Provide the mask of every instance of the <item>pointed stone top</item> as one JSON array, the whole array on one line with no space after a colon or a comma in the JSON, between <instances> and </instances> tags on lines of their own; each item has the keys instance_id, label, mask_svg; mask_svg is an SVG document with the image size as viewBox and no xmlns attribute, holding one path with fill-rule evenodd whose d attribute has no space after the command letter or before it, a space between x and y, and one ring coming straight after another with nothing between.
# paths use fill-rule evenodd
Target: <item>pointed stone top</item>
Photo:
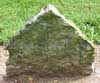
<instances>
[{"instance_id":1,"label":"pointed stone top","mask_svg":"<svg viewBox=\"0 0 100 83\"><path fill-rule=\"evenodd\" d=\"M53 14L62 18L65 20L65 17L62 15L60 13L56 7L51 4L46 5L48 6L43 7L39 13L35 16L29 20L28 19L27 24L32 24L32 22L35 22L39 16L42 16L47 13L53 13ZM68 22L67 21L67 23L68 23Z\"/></svg>"},{"instance_id":2,"label":"pointed stone top","mask_svg":"<svg viewBox=\"0 0 100 83\"><path fill-rule=\"evenodd\" d=\"M46 14L47 13L52 13L57 16L61 17L61 19L62 19L68 24L74 27L76 27L72 21L68 19L65 18L58 10L54 5L50 4L46 5L48 6L43 7L39 13L35 16L29 20L28 19L27 24L31 24L31 23L36 21L39 16L42 16Z\"/></svg>"},{"instance_id":3,"label":"pointed stone top","mask_svg":"<svg viewBox=\"0 0 100 83\"><path fill-rule=\"evenodd\" d=\"M51 12L55 14L56 15L61 16L59 12L56 7L50 4L49 4L43 8L42 9L40 13L40 15Z\"/></svg>"}]
</instances>

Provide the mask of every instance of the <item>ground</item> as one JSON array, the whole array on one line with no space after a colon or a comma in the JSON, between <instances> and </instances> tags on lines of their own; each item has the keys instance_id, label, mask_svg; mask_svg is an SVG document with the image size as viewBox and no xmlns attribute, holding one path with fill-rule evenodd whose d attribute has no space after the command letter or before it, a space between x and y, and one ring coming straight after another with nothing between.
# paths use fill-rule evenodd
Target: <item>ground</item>
<instances>
[{"instance_id":1,"label":"ground","mask_svg":"<svg viewBox=\"0 0 100 83\"><path fill-rule=\"evenodd\" d=\"M25 74L25 73L18 76L14 76L10 77L7 79L5 80L9 80L9 82L5 81L7 82L5 83L12 83L13 80L13 83L99 83L100 81L100 46L98 45L96 50L97 54L97 55L94 62L95 65L93 70L95 71L90 75L85 77L77 76L72 78L70 77L71 78L65 77L55 77L51 78L47 77L40 77L34 74ZM0 46L0 58L1 56L0 60L0 64L4 64L6 61L8 56L7 56L4 58L5 55L9 55L8 54L7 50L4 50L4 46ZM3 74L1 71L0 73L0 77L1 81L3 79L1 78ZM0 69L3 67L0 65L1 68ZM22 82L22 80L24 81L26 82ZM5 72L3 73L5 74ZM32 81L34 82L31 82Z\"/></svg>"}]
</instances>

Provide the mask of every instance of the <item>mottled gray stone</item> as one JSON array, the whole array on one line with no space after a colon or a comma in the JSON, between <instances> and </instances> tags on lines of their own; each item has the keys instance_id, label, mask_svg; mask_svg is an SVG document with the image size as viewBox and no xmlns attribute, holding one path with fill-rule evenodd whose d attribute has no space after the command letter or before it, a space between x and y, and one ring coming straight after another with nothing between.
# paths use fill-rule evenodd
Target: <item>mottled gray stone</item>
<instances>
[{"instance_id":1,"label":"mottled gray stone","mask_svg":"<svg viewBox=\"0 0 100 83\"><path fill-rule=\"evenodd\" d=\"M7 71L8 75L17 74L19 74L23 72L32 72L36 73L40 75L61 76L63 75L66 76L85 75L90 74L92 71L91 66L94 60L95 54L95 47L85 36L74 24L74 23L67 19L62 15L61 15L55 7L51 5L49 5L42 9L40 13L29 20L25 26L17 35L13 37L8 45L7 49L9 50L10 56L9 60L7 64Z\"/></svg>"}]
</instances>

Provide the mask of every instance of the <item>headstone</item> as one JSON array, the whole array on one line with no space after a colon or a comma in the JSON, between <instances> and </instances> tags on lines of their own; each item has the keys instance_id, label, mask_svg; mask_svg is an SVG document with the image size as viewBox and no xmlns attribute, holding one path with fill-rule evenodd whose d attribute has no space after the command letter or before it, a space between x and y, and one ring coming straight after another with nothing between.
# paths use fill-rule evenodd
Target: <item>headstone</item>
<instances>
[{"instance_id":1,"label":"headstone","mask_svg":"<svg viewBox=\"0 0 100 83\"><path fill-rule=\"evenodd\" d=\"M80 29L76 27L74 23L67 19L62 15L59 12L53 5L49 5L45 7L44 7L39 14L35 16L27 22L27 23L24 28L22 28L18 34L12 38L7 48L9 50L10 56L9 60L7 64L7 71L8 75L21 74L19 73L28 72L36 73L39 75L58 76L70 76L83 75L87 75L91 73L92 71L91 66L94 60L95 54L95 45L90 42L80 30Z\"/></svg>"}]
</instances>

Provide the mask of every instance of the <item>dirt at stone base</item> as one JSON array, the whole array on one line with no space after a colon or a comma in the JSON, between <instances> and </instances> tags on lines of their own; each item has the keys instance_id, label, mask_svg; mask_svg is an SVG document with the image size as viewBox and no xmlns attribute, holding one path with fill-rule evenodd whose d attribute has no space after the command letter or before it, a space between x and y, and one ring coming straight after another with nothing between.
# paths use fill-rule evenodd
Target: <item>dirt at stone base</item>
<instances>
[{"instance_id":1,"label":"dirt at stone base","mask_svg":"<svg viewBox=\"0 0 100 83\"><path fill-rule=\"evenodd\" d=\"M23 75L23 76L22 75L18 77L18 79L13 79L6 83L100 83L100 77L96 75L91 75L86 77L78 77L77 75L76 77L73 78L71 78L72 77L68 78L68 77L54 77L54 78L48 78L48 77L43 78L43 77L41 78L41 77L39 78L39 77L34 77L34 76L32 76L31 77L27 75ZM31 79L32 78L32 80L30 81L29 79ZM27 79L29 77L29 79ZM19 80L18 79L19 79Z\"/></svg>"},{"instance_id":2,"label":"dirt at stone base","mask_svg":"<svg viewBox=\"0 0 100 83\"><path fill-rule=\"evenodd\" d=\"M18 76L14 76L7 79L9 80L5 81L4 81L2 77L5 75L6 75L5 70L5 68L7 67L2 66L2 64L5 64L7 59L8 59L8 56L4 56L9 54L8 53L5 49L4 51L4 46L0 46L0 83L100 83L100 44L99 46L98 44L96 49L97 55L95 59L94 66L94 71L90 76L82 77L78 76L70 78L72 77L69 78L67 77L51 77L53 78L45 77L40 77L36 75L31 73L32 74L25 74L25 73ZM3 70L3 67L4 67L4 71L1 71L2 68Z\"/></svg>"}]
</instances>

